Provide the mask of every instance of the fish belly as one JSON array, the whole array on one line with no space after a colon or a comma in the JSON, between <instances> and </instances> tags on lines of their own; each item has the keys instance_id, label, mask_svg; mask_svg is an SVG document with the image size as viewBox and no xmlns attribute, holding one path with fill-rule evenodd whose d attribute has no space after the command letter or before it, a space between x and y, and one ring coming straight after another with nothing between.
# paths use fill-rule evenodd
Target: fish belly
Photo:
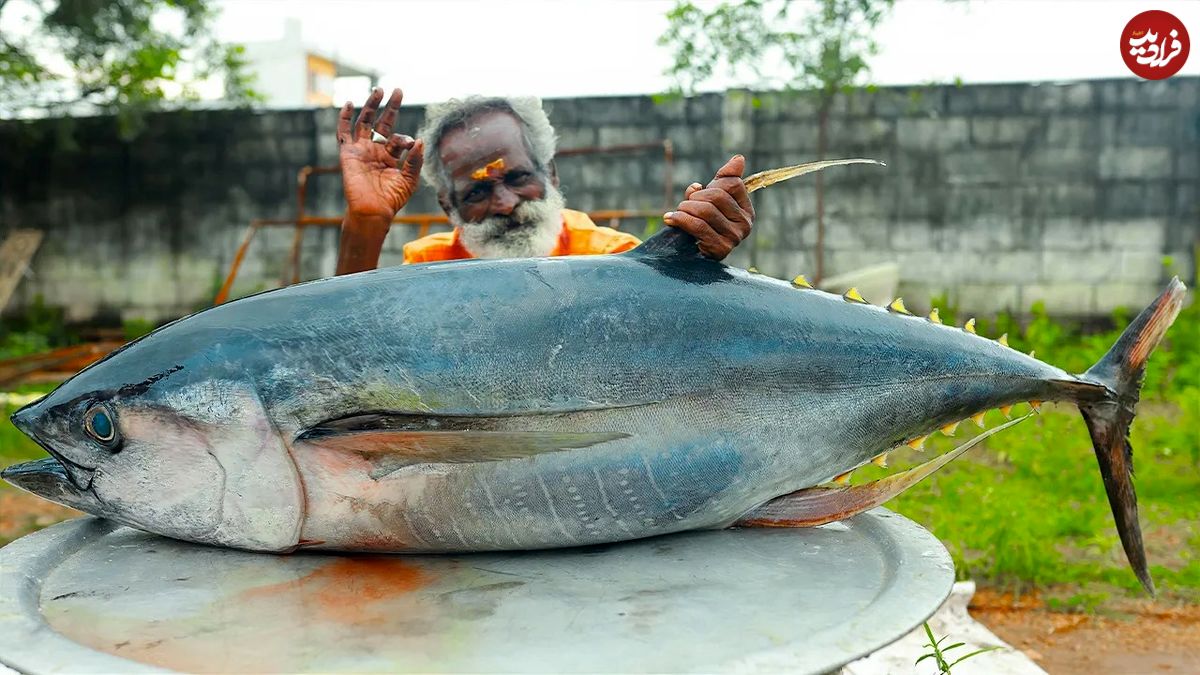
<instances>
[{"instance_id":1,"label":"fish belly","mask_svg":"<svg viewBox=\"0 0 1200 675\"><path fill-rule=\"evenodd\" d=\"M609 431L624 433L626 437L594 446L500 461L412 464L381 475L376 466L360 455L310 449L295 453L306 491L306 515L301 538L311 546L331 549L426 552L553 548L621 541L687 530L725 527L749 510L777 496L829 479L858 452L848 452L843 439L828 446L829 431L820 425L806 429L796 404L820 411L812 400L757 395L715 406L693 400L670 401L631 412L620 410L514 421L522 430Z\"/></svg>"},{"instance_id":2,"label":"fish belly","mask_svg":"<svg viewBox=\"0 0 1200 675\"><path fill-rule=\"evenodd\" d=\"M431 552L536 549L615 542L686 530L723 527L779 491L762 457L747 452L727 435L716 435L648 450L634 447L611 448L601 453L582 449L523 459L467 464L420 464L407 466L381 478L371 478L367 467L331 467L332 471L304 475L309 504L301 539L313 547L343 550Z\"/></svg>"}]
</instances>

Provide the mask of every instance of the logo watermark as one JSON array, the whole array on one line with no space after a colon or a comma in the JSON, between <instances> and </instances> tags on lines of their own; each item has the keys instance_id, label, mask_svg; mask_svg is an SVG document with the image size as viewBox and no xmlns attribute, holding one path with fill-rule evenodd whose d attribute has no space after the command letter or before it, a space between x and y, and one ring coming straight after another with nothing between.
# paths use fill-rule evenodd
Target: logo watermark
<instances>
[{"instance_id":1,"label":"logo watermark","mask_svg":"<svg viewBox=\"0 0 1200 675\"><path fill-rule=\"evenodd\" d=\"M1121 54L1126 65L1137 76L1151 80L1165 79L1177 73L1187 60L1190 50L1190 38L1182 22L1172 14L1159 10L1149 10L1139 14L1129 21L1121 35Z\"/></svg>"}]
</instances>

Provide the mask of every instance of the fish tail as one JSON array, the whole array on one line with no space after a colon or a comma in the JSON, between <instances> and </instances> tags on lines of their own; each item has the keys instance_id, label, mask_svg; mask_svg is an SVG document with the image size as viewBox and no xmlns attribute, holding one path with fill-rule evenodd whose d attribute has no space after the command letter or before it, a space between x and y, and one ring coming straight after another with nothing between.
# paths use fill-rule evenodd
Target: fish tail
<instances>
[{"instance_id":1,"label":"fish tail","mask_svg":"<svg viewBox=\"0 0 1200 675\"><path fill-rule=\"evenodd\" d=\"M1107 394L1098 400L1091 396L1077 402L1089 431L1115 522L1126 556L1143 587L1152 595L1156 592L1147 565L1138 517L1137 502L1133 482L1132 447L1129 440L1129 428L1134 416L1149 355L1159 343L1182 308L1187 287L1175 277L1163 293L1133 320L1104 357L1081 376L1082 381L1103 386Z\"/></svg>"}]
</instances>

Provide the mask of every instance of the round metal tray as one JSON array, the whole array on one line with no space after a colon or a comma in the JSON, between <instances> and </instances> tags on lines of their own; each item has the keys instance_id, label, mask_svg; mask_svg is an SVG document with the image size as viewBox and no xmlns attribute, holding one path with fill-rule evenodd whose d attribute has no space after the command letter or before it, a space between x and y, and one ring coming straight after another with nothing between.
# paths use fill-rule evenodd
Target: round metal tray
<instances>
[{"instance_id":1,"label":"round metal tray","mask_svg":"<svg viewBox=\"0 0 1200 675\"><path fill-rule=\"evenodd\" d=\"M25 673L144 672L160 669L200 672L744 672L826 672L894 641L925 620L948 595L955 576L947 550L927 530L882 508L841 523L805 530L733 530L689 533L613 545L549 551L443 556L262 555L181 543L89 517L70 521L23 538L0 550L0 662Z\"/></svg>"}]
</instances>

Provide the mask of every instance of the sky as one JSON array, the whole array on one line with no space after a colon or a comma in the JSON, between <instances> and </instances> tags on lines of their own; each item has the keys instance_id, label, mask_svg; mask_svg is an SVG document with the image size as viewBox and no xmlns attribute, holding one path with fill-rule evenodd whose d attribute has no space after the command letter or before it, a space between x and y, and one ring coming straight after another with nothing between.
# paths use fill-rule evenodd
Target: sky
<instances>
[{"instance_id":1,"label":"sky","mask_svg":"<svg viewBox=\"0 0 1200 675\"><path fill-rule=\"evenodd\" d=\"M666 29L671 0L612 0L605 2L579 0L342 0L334 3L309 0L219 0L218 36L229 41L246 42L279 39L288 16L300 20L304 42L324 53L379 71L383 87L403 87L407 101L421 103L471 94L537 95L546 98L664 92L671 84L663 72L670 62L670 50L655 43ZM1193 38L1200 37L1200 0L1143 2L1091 0L900 0L875 34L881 52L871 59L871 81L884 85L950 82L1052 81L1131 76L1119 55L1120 32L1134 15L1148 9L1166 9L1181 19ZM361 83L351 81L338 88L337 99L361 99ZM1180 75L1200 75L1200 55L1195 49ZM703 89L720 89L745 82L715 81Z\"/></svg>"}]
</instances>

